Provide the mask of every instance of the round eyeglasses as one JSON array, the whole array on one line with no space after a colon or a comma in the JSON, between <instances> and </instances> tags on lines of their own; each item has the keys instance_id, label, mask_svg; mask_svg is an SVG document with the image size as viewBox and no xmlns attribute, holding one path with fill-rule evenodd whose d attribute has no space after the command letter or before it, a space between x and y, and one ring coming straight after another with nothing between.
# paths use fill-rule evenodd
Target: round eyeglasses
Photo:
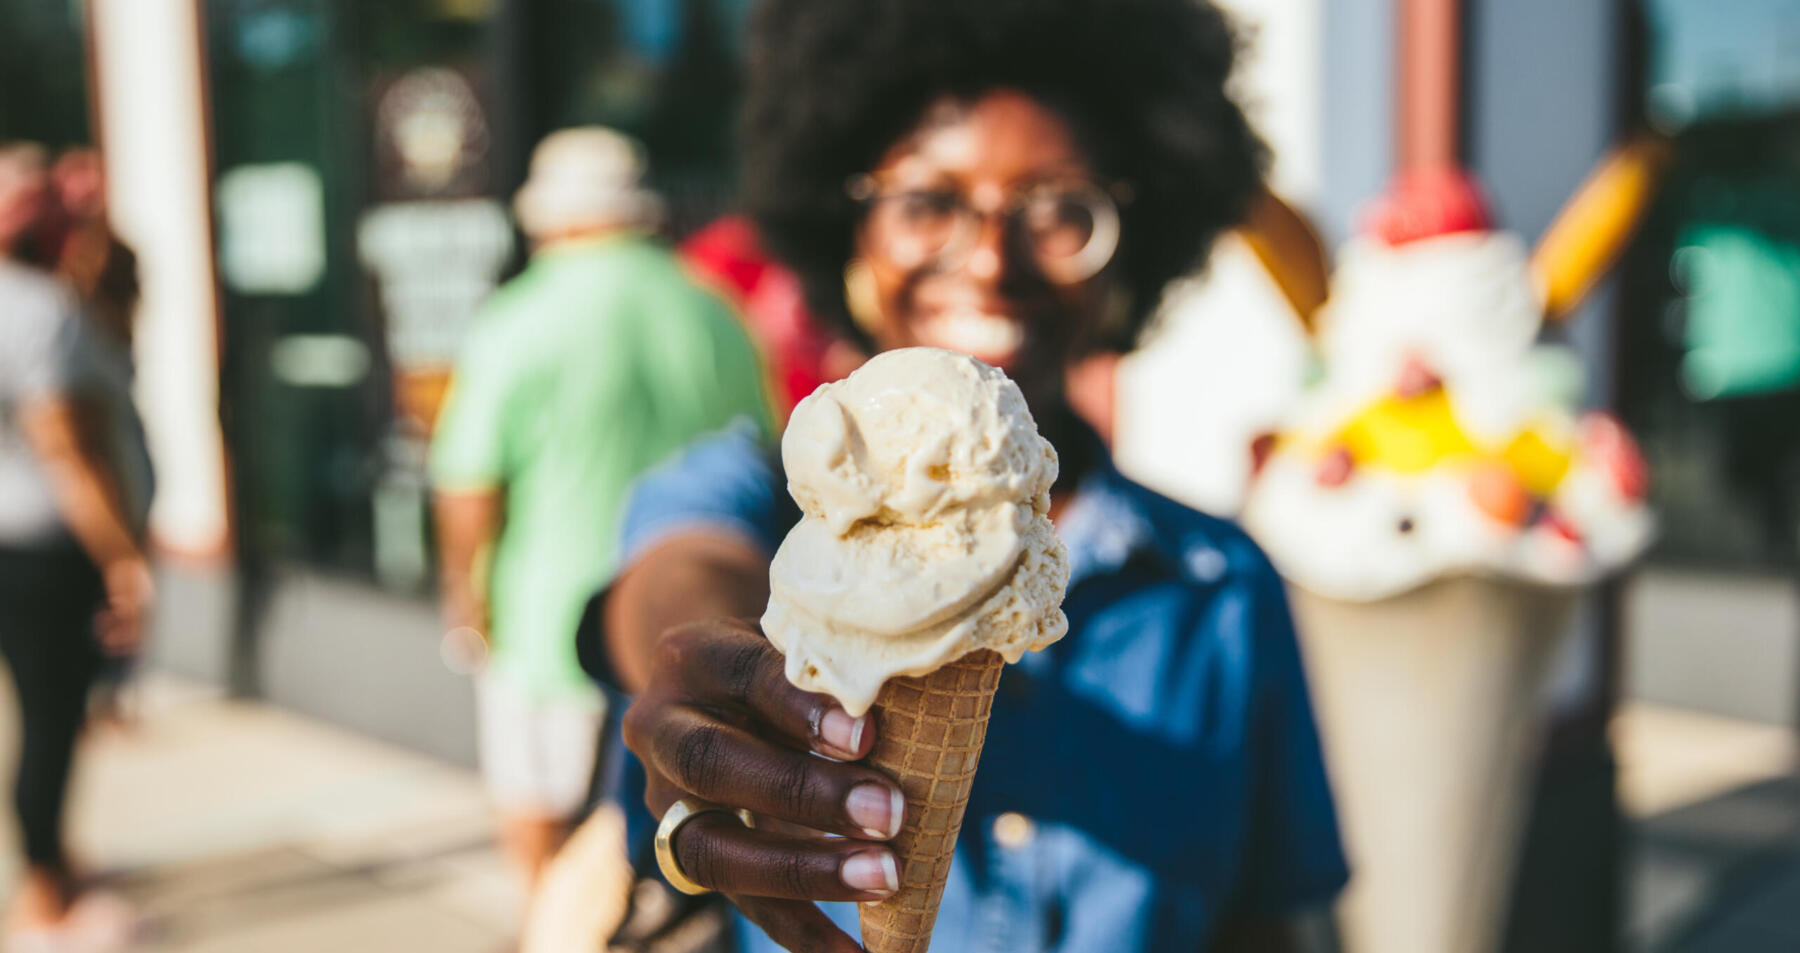
<instances>
[{"instance_id":1,"label":"round eyeglasses","mask_svg":"<svg viewBox=\"0 0 1800 953\"><path fill-rule=\"evenodd\" d=\"M859 175L849 180L848 193L865 207L873 251L900 268L911 269L929 265L943 271L961 267L978 243L982 227L990 215L997 216L1004 227L1003 233L1052 283L1071 284L1088 279L1105 267L1116 252L1120 233L1118 201L1110 192L1090 183L1041 183L1012 193L991 213L976 208L957 190L940 187L884 187L870 175Z\"/></svg>"}]
</instances>

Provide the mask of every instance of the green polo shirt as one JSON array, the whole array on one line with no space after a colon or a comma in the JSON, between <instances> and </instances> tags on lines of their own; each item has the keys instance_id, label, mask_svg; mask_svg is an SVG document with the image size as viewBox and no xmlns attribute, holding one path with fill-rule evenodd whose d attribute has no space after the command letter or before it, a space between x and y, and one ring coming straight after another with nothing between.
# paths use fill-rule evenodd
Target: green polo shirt
<instances>
[{"instance_id":1,"label":"green polo shirt","mask_svg":"<svg viewBox=\"0 0 1800 953\"><path fill-rule=\"evenodd\" d=\"M671 252L645 238L616 237L548 247L485 304L469 332L433 442L429 467L437 490L503 490L505 521L488 570L493 672L543 702L589 696L595 690L577 662L573 637L585 602L615 570L619 515L632 479L697 436L747 416L768 434L770 417L762 363L729 306L691 280Z\"/></svg>"}]
</instances>

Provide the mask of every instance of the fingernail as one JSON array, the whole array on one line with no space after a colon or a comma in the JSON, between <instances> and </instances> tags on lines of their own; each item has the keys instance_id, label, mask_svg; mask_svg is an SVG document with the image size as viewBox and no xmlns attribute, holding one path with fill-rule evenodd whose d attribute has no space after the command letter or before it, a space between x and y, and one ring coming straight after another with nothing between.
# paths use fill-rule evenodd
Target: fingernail
<instances>
[{"instance_id":1,"label":"fingernail","mask_svg":"<svg viewBox=\"0 0 1800 953\"><path fill-rule=\"evenodd\" d=\"M905 809L904 797L898 789L875 783L866 783L854 787L847 796L846 809L850 820L868 836L878 838L891 838L899 832Z\"/></svg>"},{"instance_id":2,"label":"fingernail","mask_svg":"<svg viewBox=\"0 0 1800 953\"><path fill-rule=\"evenodd\" d=\"M898 890L899 880L896 859L890 850L869 850L850 855L844 861L841 868L841 876L845 884L853 889L864 891L891 894Z\"/></svg>"},{"instance_id":3,"label":"fingernail","mask_svg":"<svg viewBox=\"0 0 1800 953\"><path fill-rule=\"evenodd\" d=\"M825 744L842 752L853 756L857 754L866 723L866 716L861 718L853 718L841 708L831 707L821 718L819 728L820 737Z\"/></svg>"}]
</instances>

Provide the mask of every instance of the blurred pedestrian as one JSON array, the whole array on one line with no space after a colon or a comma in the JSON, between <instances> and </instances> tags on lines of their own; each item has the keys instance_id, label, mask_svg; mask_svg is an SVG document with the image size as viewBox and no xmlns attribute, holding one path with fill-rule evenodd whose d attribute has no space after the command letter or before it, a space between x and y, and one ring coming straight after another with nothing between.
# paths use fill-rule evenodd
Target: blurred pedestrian
<instances>
[{"instance_id":1,"label":"blurred pedestrian","mask_svg":"<svg viewBox=\"0 0 1800 953\"><path fill-rule=\"evenodd\" d=\"M695 436L742 417L766 433L769 414L761 366L747 337L724 303L691 280L672 253L650 237L661 205L642 183L644 161L637 143L608 129L582 128L553 133L539 145L515 205L519 223L536 248L528 268L484 305L469 334L434 439L431 455L447 623L482 634L492 648L489 664L477 682L482 771L499 812L502 847L533 887L589 792L599 740L603 699L579 667L570 637L590 594L614 570L618 512L630 481Z\"/></svg>"},{"instance_id":2,"label":"blurred pedestrian","mask_svg":"<svg viewBox=\"0 0 1800 953\"><path fill-rule=\"evenodd\" d=\"M98 437L110 453L124 511L140 540L146 536L154 476L145 430L132 396L135 373L133 350L135 313L140 290L136 255L111 228L107 215L103 165L97 150L77 147L60 154L50 169L51 200L44 218L54 226L39 233L46 236L47 266L77 294L88 329L89 383L101 417L97 422ZM110 656L100 671L93 694L93 714L105 723L124 724L128 717L123 690L138 661L135 654Z\"/></svg>"},{"instance_id":3,"label":"blurred pedestrian","mask_svg":"<svg viewBox=\"0 0 1800 953\"><path fill-rule=\"evenodd\" d=\"M0 646L12 673L21 711L22 744L14 795L27 858L26 873L8 911L6 949L99 949L120 941L128 916L104 898L83 898L62 841L62 811L75 742L84 717L88 692L105 656L136 652L154 591L138 508L124 500L126 482L109 429L109 396L120 392L105 378L94 328L84 323L76 294L50 274L15 259L25 236L39 226L51 200L41 149L0 146Z\"/></svg>"},{"instance_id":4,"label":"blurred pedestrian","mask_svg":"<svg viewBox=\"0 0 1800 953\"><path fill-rule=\"evenodd\" d=\"M132 318L139 292L137 256L109 226L101 155L91 148L77 148L62 153L50 169L53 214L45 217L55 219L60 225L53 248L53 269L70 284L88 307L89 315L107 331L111 342L129 344L132 338Z\"/></svg>"}]
</instances>

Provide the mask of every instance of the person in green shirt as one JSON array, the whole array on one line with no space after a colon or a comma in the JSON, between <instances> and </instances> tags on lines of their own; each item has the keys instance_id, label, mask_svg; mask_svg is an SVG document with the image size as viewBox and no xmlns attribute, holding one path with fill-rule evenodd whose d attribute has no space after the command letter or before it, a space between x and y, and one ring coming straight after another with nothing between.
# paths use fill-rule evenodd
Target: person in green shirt
<instances>
[{"instance_id":1,"label":"person in green shirt","mask_svg":"<svg viewBox=\"0 0 1800 953\"><path fill-rule=\"evenodd\" d=\"M745 418L766 434L771 423L763 369L754 347L725 303L688 277L673 254L648 236L661 206L642 186L643 154L635 142L611 130L581 127L552 134L539 145L515 206L520 226L537 246L527 270L493 294L472 323L434 436L430 460L439 535L446 623L480 633L490 647L489 663L477 681L479 747L484 777L499 811L501 845L531 887L566 835L568 819L582 806L592 776L604 703L578 664L572 638L587 598L615 571L617 520L628 486L639 474L697 436Z\"/></svg>"}]
</instances>

